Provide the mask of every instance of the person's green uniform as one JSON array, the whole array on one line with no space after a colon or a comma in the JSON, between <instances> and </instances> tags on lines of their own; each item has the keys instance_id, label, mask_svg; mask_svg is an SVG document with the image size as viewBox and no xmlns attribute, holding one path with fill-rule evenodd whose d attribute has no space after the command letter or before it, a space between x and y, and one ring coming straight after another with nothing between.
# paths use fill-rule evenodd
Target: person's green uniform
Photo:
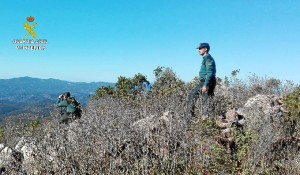
<instances>
[{"instance_id":1,"label":"person's green uniform","mask_svg":"<svg viewBox=\"0 0 300 175\"><path fill-rule=\"evenodd\" d=\"M80 107L80 103L76 101L76 99L72 96L71 96L69 92L63 93L65 94L60 95L55 105L56 107L60 107L61 109L61 123L67 123L71 120L76 118L80 118L81 116L81 112L82 112Z\"/></svg>"},{"instance_id":2,"label":"person's green uniform","mask_svg":"<svg viewBox=\"0 0 300 175\"><path fill-rule=\"evenodd\" d=\"M69 113L74 113L76 110L76 105L71 102L71 100L67 99L58 99L55 106L58 107L66 107L66 111Z\"/></svg>"},{"instance_id":3,"label":"person's green uniform","mask_svg":"<svg viewBox=\"0 0 300 175\"><path fill-rule=\"evenodd\" d=\"M216 66L215 62L213 58L210 54L207 54L207 55L203 57L203 59L199 73L199 78L200 82L192 91L189 96L189 101L193 100L193 98L197 97L201 94L206 100L209 96L213 96L214 94L214 90L216 83ZM202 93L201 90L203 86L205 86L209 89L208 90L206 93Z\"/></svg>"}]
</instances>

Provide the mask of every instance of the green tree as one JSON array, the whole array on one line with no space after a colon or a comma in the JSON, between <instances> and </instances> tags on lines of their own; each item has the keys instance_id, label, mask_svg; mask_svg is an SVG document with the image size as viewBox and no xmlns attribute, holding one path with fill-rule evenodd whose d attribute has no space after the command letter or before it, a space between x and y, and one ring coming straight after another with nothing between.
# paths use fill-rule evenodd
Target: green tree
<instances>
[{"instance_id":1,"label":"green tree","mask_svg":"<svg viewBox=\"0 0 300 175\"><path fill-rule=\"evenodd\" d=\"M99 87L96 91L94 97L96 99L98 99L106 95L114 95L115 93L115 91L113 87L109 86L102 86L104 87Z\"/></svg>"},{"instance_id":2,"label":"green tree","mask_svg":"<svg viewBox=\"0 0 300 175\"><path fill-rule=\"evenodd\" d=\"M288 95L284 97L283 101L285 108L288 112L290 117L294 120L299 120L300 114L300 86L296 88L295 91L294 91Z\"/></svg>"},{"instance_id":3,"label":"green tree","mask_svg":"<svg viewBox=\"0 0 300 175\"><path fill-rule=\"evenodd\" d=\"M144 82L148 82L147 78L145 78L147 77L139 73L137 74L136 74L132 80L133 87L134 86L139 86Z\"/></svg>"},{"instance_id":4,"label":"green tree","mask_svg":"<svg viewBox=\"0 0 300 175\"><path fill-rule=\"evenodd\" d=\"M180 89L184 89L184 82L178 78L175 72L170 68L159 67L154 70L154 71L156 78L156 79L153 85L153 91L161 95L175 94L173 93Z\"/></svg>"},{"instance_id":5,"label":"green tree","mask_svg":"<svg viewBox=\"0 0 300 175\"><path fill-rule=\"evenodd\" d=\"M144 82L148 82L147 77L139 73L137 74L135 74L133 78L127 78L123 76L121 76L119 77L117 82L116 83L116 90L117 94L119 97L123 97L128 95L131 94L134 89L141 89L143 81Z\"/></svg>"},{"instance_id":6,"label":"green tree","mask_svg":"<svg viewBox=\"0 0 300 175\"><path fill-rule=\"evenodd\" d=\"M116 85L116 89L118 97L119 96L126 96L130 91L133 87L133 84L130 78L127 78L123 76L119 76L121 77L118 77L118 79L115 85Z\"/></svg>"},{"instance_id":7,"label":"green tree","mask_svg":"<svg viewBox=\"0 0 300 175\"><path fill-rule=\"evenodd\" d=\"M156 79L157 79L161 76L164 71L165 68L160 66L159 65L156 69L155 68L153 72L154 74Z\"/></svg>"}]
</instances>

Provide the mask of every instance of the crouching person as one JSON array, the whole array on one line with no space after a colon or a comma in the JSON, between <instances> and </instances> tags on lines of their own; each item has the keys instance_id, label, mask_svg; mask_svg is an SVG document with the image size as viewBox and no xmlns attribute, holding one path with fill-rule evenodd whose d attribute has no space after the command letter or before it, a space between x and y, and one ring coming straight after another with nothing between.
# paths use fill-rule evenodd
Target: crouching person
<instances>
[{"instance_id":1,"label":"crouching person","mask_svg":"<svg viewBox=\"0 0 300 175\"><path fill-rule=\"evenodd\" d=\"M71 96L70 92L66 92L60 95L59 95L58 99L55 105L55 106L60 108L60 110L61 118L60 123L64 123L66 124L76 119L79 119L81 116L82 112L81 105L75 98L76 97Z\"/></svg>"}]
</instances>

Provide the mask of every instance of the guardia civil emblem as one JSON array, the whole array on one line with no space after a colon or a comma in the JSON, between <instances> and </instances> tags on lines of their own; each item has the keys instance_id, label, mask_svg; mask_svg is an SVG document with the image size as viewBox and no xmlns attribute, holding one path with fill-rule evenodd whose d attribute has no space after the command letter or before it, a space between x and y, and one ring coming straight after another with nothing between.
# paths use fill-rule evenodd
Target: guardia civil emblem
<instances>
[{"instance_id":1,"label":"guardia civil emblem","mask_svg":"<svg viewBox=\"0 0 300 175\"><path fill-rule=\"evenodd\" d=\"M31 17L27 17L27 21L30 23L25 22L24 24L24 28L27 32L24 38L26 39L28 35L30 35L34 38L37 38L37 36L35 32L34 33L34 28L35 30L37 24L38 23L33 23L34 21L35 20L34 17L30 16ZM30 25L32 22L33 24L31 25Z\"/></svg>"}]
</instances>

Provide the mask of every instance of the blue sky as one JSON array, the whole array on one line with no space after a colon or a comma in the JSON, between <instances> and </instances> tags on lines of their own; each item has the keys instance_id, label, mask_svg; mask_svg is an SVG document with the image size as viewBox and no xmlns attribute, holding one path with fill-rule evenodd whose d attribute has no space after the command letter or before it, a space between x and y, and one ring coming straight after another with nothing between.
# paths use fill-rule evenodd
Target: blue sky
<instances>
[{"instance_id":1,"label":"blue sky","mask_svg":"<svg viewBox=\"0 0 300 175\"><path fill-rule=\"evenodd\" d=\"M116 82L119 76L132 77L137 73L145 74L150 81L154 80L153 70L158 66L170 67L177 73L178 77L187 82L192 80L198 73L202 59L195 48L202 42L208 42L211 46L211 54L217 63L217 76L223 78L230 75L233 70L240 69L239 77L244 78L254 73L259 76L273 77L283 80L291 80L296 83L300 83L299 55L300 27L300 1L293 0L197 0L74 0L2 0L0 10L1 27L0 31L0 79L27 76L42 78L54 78L78 82L86 82L99 81ZM24 51L16 50L16 44L11 43L15 39L24 39L26 32L23 28L27 16L33 16L37 25L34 30L39 39L47 39L46 51Z\"/></svg>"}]
</instances>

